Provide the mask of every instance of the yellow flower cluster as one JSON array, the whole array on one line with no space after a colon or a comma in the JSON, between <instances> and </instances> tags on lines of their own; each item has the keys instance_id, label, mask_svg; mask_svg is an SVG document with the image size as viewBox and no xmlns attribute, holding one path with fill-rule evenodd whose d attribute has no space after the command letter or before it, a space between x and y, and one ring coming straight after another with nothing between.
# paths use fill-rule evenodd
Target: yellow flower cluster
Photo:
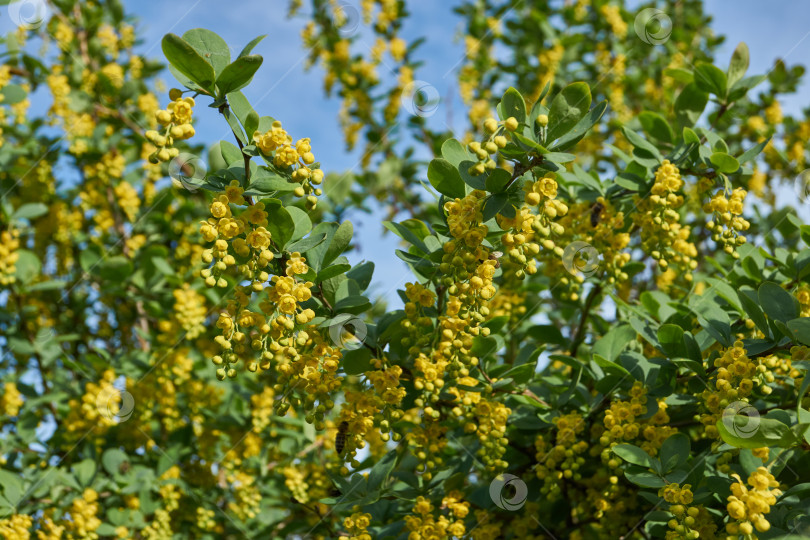
<instances>
[{"instance_id":1,"label":"yellow flower cluster","mask_svg":"<svg viewBox=\"0 0 810 540\"><path fill-rule=\"evenodd\" d=\"M30 532L33 522L31 517L27 515L17 514L13 514L9 517L4 519L0 519L0 537L9 539L20 540L29 540L31 537Z\"/></svg>"},{"instance_id":2,"label":"yellow flower cluster","mask_svg":"<svg viewBox=\"0 0 810 540\"><path fill-rule=\"evenodd\" d=\"M675 516L667 522L670 530L666 533L666 540L695 540L699 538L714 538L716 527L712 520L710 515L702 505L691 506L693 502L694 497L689 484L681 486L675 482L661 488L658 493L669 505L669 511Z\"/></svg>"},{"instance_id":3,"label":"yellow flower cluster","mask_svg":"<svg viewBox=\"0 0 810 540\"><path fill-rule=\"evenodd\" d=\"M495 513L483 509L474 511L474 519L476 526L470 532L470 537L474 540L489 540L497 538L504 538L506 531L502 530L504 523L498 520Z\"/></svg>"},{"instance_id":4,"label":"yellow flower cluster","mask_svg":"<svg viewBox=\"0 0 810 540\"><path fill-rule=\"evenodd\" d=\"M550 87L554 85L554 80L564 54L565 48L558 39L553 39L549 47L543 47L537 57L537 82L533 92L528 101L535 102L548 83Z\"/></svg>"},{"instance_id":5,"label":"yellow flower cluster","mask_svg":"<svg viewBox=\"0 0 810 540\"><path fill-rule=\"evenodd\" d=\"M192 377L194 365L189 348L175 346L183 337L183 333L176 325L172 324L173 332L167 335L162 347L156 349L150 361L153 367L142 381L127 380L127 387L131 392L133 400L137 405L131 412L133 416L127 420L127 425L146 425L156 422L166 431L172 431L190 424L197 435L201 434L205 418L202 412L221 403L221 389L201 379ZM151 429L126 429L126 437L132 437L135 444L144 444L148 447L155 443L144 439ZM184 413L178 404L183 402L190 403L190 408Z\"/></svg>"},{"instance_id":6,"label":"yellow flower cluster","mask_svg":"<svg viewBox=\"0 0 810 540\"><path fill-rule=\"evenodd\" d=\"M282 127L281 121L274 121L270 129L263 133L257 130L253 135L254 143L264 156L271 157L274 165L282 169L292 169L291 175L293 180L302 184L294 189L295 195L299 197L307 196L307 208L315 208L317 201L316 196L323 194L321 189L313 187L321 184L324 176L323 171L318 168L310 168L316 162L311 146L311 140L307 138L299 139L293 146L292 138Z\"/></svg>"},{"instance_id":7,"label":"yellow flower cluster","mask_svg":"<svg viewBox=\"0 0 810 540\"><path fill-rule=\"evenodd\" d=\"M416 313L418 309L418 306L425 307L432 307L435 303L436 297L435 293L421 284L415 283L405 283L405 293L409 301L405 305L405 312L409 317L413 317Z\"/></svg>"},{"instance_id":8,"label":"yellow flower cluster","mask_svg":"<svg viewBox=\"0 0 810 540\"><path fill-rule=\"evenodd\" d=\"M665 159L656 171L654 184L649 197L643 200L637 200L639 212L634 215L634 221L641 229L642 247L665 271L670 263L674 263L686 271L684 278L688 281L692 279L690 271L697 267L697 249L690 240L691 228L680 224L680 216L677 210L684 204L684 196L678 193L682 189L684 184L677 167Z\"/></svg>"},{"instance_id":9,"label":"yellow flower cluster","mask_svg":"<svg viewBox=\"0 0 810 540\"><path fill-rule=\"evenodd\" d=\"M247 520L255 518L259 511L262 497L259 488L256 484L256 478L251 474L241 471L237 471L229 475L227 479L233 490L235 500L228 503L227 508L231 512L240 520Z\"/></svg>"},{"instance_id":10,"label":"yellow flower cluster","mask_svg":"<svg viewBox=\"0 0 810 540\"><path fill-rule=\"evenodd\" d=\"M217 526L217 523L215 519L216 512L213 510L206 509L202 507L198 507L196 511L196 526L202 531L207 532L211 532L215 530Z\"/></svg>"},{"instance_id":11,"label":"yellow flower cluster","mask_svg":"<svg viewBox=\"0 0 810 540\"><path fill-rule=\"evenodd\" d=\"M135 188L129 182L122 181L113 188L117 203L119 207L130 222L135 222L141 202L141 200Z\"/></svg>"},{"instance_id":12,"label":"yellow flower cluster","mask_svg":"<svg viewBox=\"0 0 810 540\"><path fill-rule=\"evenodd\" d=\"M585 420L579 412L573 412L568 414L556 417L552 421L556 430L556 436L552 437L551 432L543 432L535 439L535 444L537 464L535 470L538 479L544 482L540 492L545 496L555 498L560 497L563 478L577 480L581 479L581 475L578 471L586 463L583 455L590 445L586 440L579 440L585 429Z\"/></svg>"},{"instance_id":13,"label":"yellow flower cluster","mask_svg":"<svg viewBox=\"0 0 810 540\"><path fill-rule=\"evenodd\" d=\"M7 416L16 416L24 403L24 401L21 394L13 382L3 383L3 393L0 397L0 414Z\"/></svg>"},{"instance_id":14,"label":"yellow flower cluster","mask_svg":"<svg viewBox=\"0 0 810 540\"><path fill-rule=\"evenodd\" d=\"M735 259L739 258L736 248L746 242L746 237L740 233L749 229L750 223L742 217L744 202L747 192L741 188L736 188L727 199L724 191L717 192L704 207L705 212L714 214L714 220L707 222L707 229L712 232L712 239L722 245L725 252L731 254Z\"/></svg>"},{"instance_id":15,"label":"yellow flower cluster","mask_svg":"<svg viewBox=\"0 0 810 540\"><path fill-rule=\"evenodd\" d=\"M481 244L488 232L487 226L481 223L483 219L482 206L487 193L480 190L474 190L462 199L457 199L444 203L444 209L447 215L447 222L451 236L460 241L460 246L453 245L454 250L449 250L445 247L445 254L454 253L449 260L444 260L448 257L443 258L442 263L460 263L456 266L464 266L465 261L454 260L455 253L465 247L472 251Z\"/></svg>"},{"instance_id":16,"label":"yellow flower cluster","mask_svg":"<svg viewBox=\"0 0 810 540\"><path fill-rule=\"evenodd\" d=\"M249 281L249 285L237 285L224 310L220 312L216 325L222 332L215 339L221 352L213 357L219 380L237 375L236 364L242 359L247 370L252 372L274 368L279 377L273 390L286 396L285 385L290 384L305 392L304 405L310 412L306 419L323 428L323 413L334 406L328 395L339 383L336 373L340 356L337 350L324 342L319 330L312 328L296 330L296 326L307 326L315 316L314 310L300 306L311 298L313 283L300 280L298 276L310 272L305 258L296 252L275 260L272 234L267 230L268 216L263 203L250 204L240 215L234 217L232 205L245 205L244 190L234 181L210 205L211 218L201 224L200 231L204 241L214 244L201 255L204 263L213 265L200 271L208 287L228 287L227 274L241 281ZM283 413L293 404L300 404L301 398L292 394L287 401L278 401L276 409ZM266 297L258 302L258 311L253 305L254 294L266 292Z\"/></svg>"},{"instance_id":17,"label":"yellow flower cluster","mask_svg":"<svg viewBox=\"0 0 810 540\"><path fill-rule=\"evenodd\" d=\"M174 290L172 294L175 300L173 317L180 329L185 332L185 338L190 340L194 339L206 331L204 324L207 314L204 296L191 288L189 284L184 284L182 288Z\"/></svg>"},{"instance_id":18,"label":"yellow flower cluster","mask_svg":"<svg viewBox=\"0 0 810 540\"><path fill-rule=\"evenodd\" d=\"M90 147L89 140L96 128L96 120L89 114L82 112L77 112L71 109L70 95L71 89L70 80L63 72L63 66L55 65L45 80L53 98L53 104L49 111L51 124L56 124L58 120L62 126L67 127L65 134L70 144L70 152L78 156L87 152Z\"/></svg>"},{"instance_id":19,"label":"yellow flower cluster","mask_svg":"<svg viewBox=\"0 0 810 540\"><path fill-rule=\"evenodd\" d=\"M371 514L360 512L355 512L343 520L343 525L347 532L349 540L372 540L372 537L367 530L371 522Z\"/></svg>"},{"instance_id":20,"label":"yellow flower cluster","mask_svg":"<svg viewBox=\"0 0 810 540\"><path fill-rule=\"evenodd\" d=\"M78 497L73 500L69 509L70 519L65 522L65 527L68 533L68 538L85 538L94 539L99 537L95 532L103 522L97 516L99 508L98 498L98 494L94 489L86 488L80 497Z\"/></svg>"},{"instance_id":21,"label":"yellow flower cluster","mask_svg":"<svg viewBox=\"0 0 810 540\"><path fill-rule=\"evenodd\" d=\"M435 507L428 499L422 496L417 497L413 510L415 515L405 516L405 525L412 532L408 535L409 540L436 540L451 537L463 538L467 532L464 523L464 519L469 513L469 503L461 501L463 494L457 491L451 491L442 500L441 510L446 510L448 514L440 513L437 518L434 514Z\"/></svg>"},{"instance_id":22,"label":"yellow flower cluster","mask_svg":"<svg viewBox=\"0 0 810 540\"><path fill-rule=\"evenodd\" d=\"M328 2L327 16L310 22L301 32L303 46L309 51L307 68L319 60L324 72L324 89L329 95L336 83L340 83L339 93L342 101L339 117L348 149L352 149L357 142L359 133L364 127L371 126L377 127L381 121L373 117L375 109L373 93L381 81L376 69L382 62L386 48L396 64L397 84L385 92L388 99L382 109L384 125L393 121L398 114L403 91L412 80L412 72L407 60L407 44L398 34L400 26L397 21L403 14L400 3L392 0L362 0L363 23L373 24L372 29L376 37L374 44L368 48L368 54L352 54L352 34L356 29L344 6L336 1ZM369 143L368 150L364 152L363 167L367 166L373 152L373 144Z\"/></svg>"},{"instance_id":23,"label":"yellow flower cluster","mask_svg":"<svg viewBox=\"0 0 810 540\"><path fill-rule=\"evenodd\" d=\"M611 31L617 38L622 39L627 35L628 26L622 16L620 6L606 4L601 6L600 13L610 27Z\"/></svg>"},{"instance_id":24,"label":"yellow flower cluster","mask_svg":"<svg viewBox=\"0 0 810 540\"><path fill-rule=\"evenodd\" d=\"M774 376L765 363L748 357L741 341L737 341L714 360L713 365L717 368L714 372L715 390L705 389L702 394L708 413L701 415L700 420L704 425L706 435L711 438L719 438L716 423L721 417L725 408L735 401L746 401L756 385L760 385L760 390L766 395L772 393L772 388L766 384L774 381Z\"/></svg>"},{"instance_id":25,"label":"yellow flower cluster","mask_svg":"<svg viewBox=\"0 0 810 540\"><path fill-rule=\"evenodd\" d=\"M77 440L83 437L92 430L95 435L99 436L110 427L116 424L122 400L120 391L113 386L116 376L113 370L107 369L102 375L98 383L88 382L81 400L73 399L69 400L70 412L64 422L66 437L70 440Z\"/></svg>"},{"instance_id":26,"label":"yellow flower cluster","mask_svg":"<svg viewBox=\"0 0 810 540\"><path fill-rule=\"evenodd\" d=\"M670 420L666 412L666 403L662 400L657 401L658 409L654 415L647 419L636 420L647 413L647 389L641 382L635 381L629 392L630 401L616 400L612 402L604 417L604 432L599 439L601 445L606 448L602 451L602 459L612 467L619 465L618 460L612 458L609 449L622 442L633 442L643 437L643 441L639 446L649 454L655 456L665 440L678 429L667 426Z\"/></svg>"},{"instance_id":27,"label":"yellow flower cluster","mask_svg":"<svg viewBox=\"0 0 810 540\"><path fill-rule=\"evenodd\" d=\"M358 391L346 390L345 394L346 400L341 409L339 420L346 423L344 448L341 457L343 461L350 461L354 467L358 464L355 458L357 449L365 447L365 440L370 440L370 436L375 426L379 431L381 440L387 442L390 437L391 425L403 418L405 412L399 407L407 392L401 385L401 378L403 371L400 366L385 366L381 360L375 360L371 362L377 369L364 373L371 386L371 391L364 389ZM401 440L401 433L394 433L393 438L396 442Z\"/></svg>"},{"instance_id":28,"label":"yellow flower cluster","mask_svg":"<svg viewBox=\"0 0 810 540\"><path fill-rule=\"evenodd\" d=\"M115 197L115 191L112 185L122 178L126 164L126 158L115 150L110 150L99 159L91 162L84 166L83 170L87 180L79 194L81 209L86 212L93 212L93 219L98 237L102 238L110 234L110 231L115 230L116 220L115 215L118 210L111 205L111 197ZM136 211L140 204L131 200L138 195L124 188L119 192L130 211Z\"/></svg>"},{"instance_id":29,"label":"yellow flower cluster","mask_svg":"<svg viewBox=\"0 0 810 540\"><path fill-rule=\"evenodd\" d=\"M11 227L6 230L0 232L0 285L5 286L13 284L16 280L16 264L19 259L19 249L20 245L19 236L19 231Z\"/></svg>"},{"instance_id":30,"label":"yellow flower cluster","mask_svg":"<svg viewBox=\"0 0 810 540\"><path fill-rule=\"evenodd\" d=\"M502 286L490 302L491 317L495 318L501 316L505 316L509 318L508 327L513 327L523 320L527 312L526 300L528 295L525 291L508 289Z\"/></svg>"},{"instance_id":31,"label":"yellow flower cluster","mask_svg":"<svg viewBox=\"0 0 810 540\"><path fill-rule=\"evenodd\" d=\"M586 202L574 203L566 215L558 221L564 231L563 235L555 242L560 245L570 245L576 242L585 242L584 251L578 255L586 255L590 258L581 266L575 255L571 262L575 269L582 269L572 275L559 256L555 254L551 257L543 257L541 264L544 275L551 277L566 289L560 293L561 298L577 301L580 295L581 286L586 277L586 270L604 276L610 284L623 284L630 278L623 268L631 259L630 251L625 251L630 243L630 234L622 231L625 227L625 216L623 212L617 211L609 200L599 196L595 203ZM599 262L589 259L598 252Z\"/></svg>"},{"instance_id":32,"label":"yellow flower cluster","mask_svg":"<svg viewBox=\"0 0 810 540\"><path fill-rule=\"evenodd\" d=\"M426 414L423 418L423 422L415 426L409 434L407 440L412 452L420 462L415 469L422 473L422 477L428 482L433 476L433 470L442 467L444 462L443 452L447 445L446 433L448 428Z\"/></svg>"},{"instance_id":33,"label":"yellow flower cluster","mask_svg":"<svg viewBox=\"0 0 810 540\"><path fill-rule=\"evenodd\" d=\"M726 526L726 530L730 535L726 538L733 539L741 535L754 540L758 539L753 530L766 533L770 528L770 524L764 515L770 512L770 507L776 503L777 497L781 495L779 484L771 473L764 467L760 467L748 477L748 488L737 473L731 476L737 480L731 486L732 495L728 497L727 511L731 520Z\"/></svg>"},{"instance_id":34,"label":"yellow flower cluster","mask_svg":"<svg viewBox=\"0 0 810 540\"><path fill-rule=\"evenodd\" d=\"M805 285L801 285L794 294L800 305L800 317L806 317L810 316L810 286Z\"/></svg>"},{"instance_id":35,"label":"yellow flower cluster","mask_svg":"<svg viewBox=\"0 0 810 540\"><path fill-rule=\"evenodd\" d=\"M182 92L177 89L171 89L169 96L172 101L168 104L167 109L155 112L156 121L165 128L160 132L153 130L148 130L144 135L147 140L153 144L156 148L148 158L149 162L154 164L168 161L179 154L179 150L173 146L175 141L185 140L194 136L195 132L192 122L193 109L195 102L191 96L182 97Z\"/></svg>"},{"instance_id":36,"label":"yellow flower cluster","mask_svg":"<svg viewBox=\"0 0 810 540\"><path fill-rule=\"evenodd\" d=\"M514 273L518 279L523 279L524 273L532 275L537 272L535 258L540 252L541 247L559 257L563 255L564 249L550 237L553 235L559 237L565 233L565 227L555 220L562 218L569 213L568 205L557 199L558 186L555 173L549 172L531 184L527 182L524 186L526 193L524 198L527 205L518 210L514 218L507 218L499 214L496 219L500 227L506 231L501 238L509 258L504 262L508 265L517 265L518 269L513 271L510 267L508 273ZM537 207L537 213L532 212L531 207Z\"/></svg>"},{"instance_id":37,"label":"yellow flower cluster","mask_svg":"<svg viewBox=\"0 0 810 540\"><path fill-rule=\"evenodd\" d=\"M511 410L500 402L483 399L479 392L461 390L455 387L451 387L448 392L456 397L452 413L464 423L464 432L469 433L476 433L481 445L477 454L490 471L504 470L509 464L501 458L505 453L508 442L506 436L506 426ZM478 382L472 377L464 376L458 379L458 384L465 386L474 386Z\"/></svg>"},{"instance_id":38,"label":"yellow flower cluster","mask_svg":"<svg viewBox=\"0 0 810 540\"><path fill-rule=\"evenodd\" d=\"M778 124L782 123L783 115L780 103L775 99L769 106L765 108L764 113L767 123L771 125L774 129Z\"/></svg>"}]
</instances>

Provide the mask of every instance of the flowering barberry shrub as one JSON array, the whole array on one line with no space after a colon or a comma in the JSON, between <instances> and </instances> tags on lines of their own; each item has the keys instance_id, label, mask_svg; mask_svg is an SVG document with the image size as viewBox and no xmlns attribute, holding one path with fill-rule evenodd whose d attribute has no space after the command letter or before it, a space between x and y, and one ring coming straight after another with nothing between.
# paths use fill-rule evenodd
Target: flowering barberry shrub
<instances>
[{"instance_id":1,"label":"flowering barberry shrub","mask_svg":"<svg viewBox=\"0 0 810 540\"><path fill-rule=\"evenodd\" d=\"M36 22L18 20L20 29L4 38L0 70L0 537L10 539L163 538L560 538L591 539L806 538L810 533L810 239L807 158L810 118L784 115L779 98L796 91L804 68L777 63L767 75L749 75L749 48L741 42L729 58L714 58L719 43L698 0L633 2L589 0L567 2L464 0L457 5L467 53L455 70L468 117L459 133L435 130L427 121L440 95L419 78L421 41L405 42L409 1L293 1L289 14L309 18L302 37L310 64L323 68L324 88L343 100L339 120L350 149L364 136L362 173L334 175L310 133L291 132L267 110L256 110L243 92L263 63L258 36L237 54L213 30L195 29L163 37L161 61L133 52L139 37L119 2L59 0ZM355 235L347 211L363 211L370 196L386 205L391 219L381 223L400 244L387 255L403 260L410 274L395 306L373 297L374 263L350 263ZM230 136L206 149L196 141L195 122L205 115L220 120ZM175 81L168 92L154 79L165 64ZM48 107L30 114L31 101L44 99Z\"/></svg>"}]
</instances>

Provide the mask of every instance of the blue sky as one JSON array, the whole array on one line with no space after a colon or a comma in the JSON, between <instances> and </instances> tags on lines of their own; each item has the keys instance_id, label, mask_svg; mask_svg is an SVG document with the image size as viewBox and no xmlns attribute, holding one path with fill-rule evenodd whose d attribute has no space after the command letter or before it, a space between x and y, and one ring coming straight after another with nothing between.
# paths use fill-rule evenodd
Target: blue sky
<instances>
[{"instance_id":1,"label":"blue sky","mask_svg":"<svg viewBox=\"0 0 810 540\"><path fill-rule=\"evenodd\" d=\"M304 72L305 52L302 48L299 35L305 18L286 19L287 0L247 0L229 3L218 0L174 0L170 2L150 0L123 0L127 12L140 17L140 34L144 40L139 51L148 56L161 57L160 40L166 32L181 34L190 28L206 27L220 34L236 54L253 37L264 33L269 35L253 52L264 56L264 64L245 93L259 113L279 119L294 138L310 137L316 157L326 171L339 172L358 167L359 152L346 152L337 119L338 100L324 98L319 68ZM791 64L810 57L810 2L763 2L759 0L706 0L707 11L714 16L714 28L717 33L726 35L727 39L718 56L720 65L724 65L738 41L746 41L751 51L751 73L766 73L776 58L783 57ZM404 29L405 38L428 37L418 56L426 61L416 76L435 87L442 98L456 94L454 68L458 68L463 57L463 45L458 39L459 20L451 11L458 1L412 0L407 3L412 14ZM391 235L383 237L378 214L353 216L360 251L349 258L355 263L368 258L376 263L375 291L399 305L395 292L411 276L405 266L393 253L395 242ZM221 117L208 109L198 108L196 140L207 143L231 136ZM429 121L438 126L449 120L451 128L463 128L464 110L456 98L448 105L444 100ZM795 112L807 105L806 83L800 92L786 101L785 111ZM8 31L9 21L3 8L0 31ZM176 83L167 71L163 77L169 87ZM359 5L359 0L350 0L350 4ZM360 40L371 45L371 39Z\"/></svg>"}]
</instances>

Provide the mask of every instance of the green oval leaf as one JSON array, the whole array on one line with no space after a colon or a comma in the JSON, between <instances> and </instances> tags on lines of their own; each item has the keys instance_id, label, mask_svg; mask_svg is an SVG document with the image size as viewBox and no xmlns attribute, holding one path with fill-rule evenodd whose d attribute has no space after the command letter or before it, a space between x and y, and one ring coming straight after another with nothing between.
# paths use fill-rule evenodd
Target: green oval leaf
<instances>
[{"instance_id":1,"label":"green oval leaf","mask_svg":"<svg viewBox=\"0 0 810 540\"><path fill-rule=\"evenodd\" d=\"M443 158L439 158L431 161L428 167L427 175L432 186L443 195L453 198L463 198L466 194L465 185L457 168Z\"/></svg>"},{"instance_id":2,"label":"green oval leaf","mask_svg":"<svg viewBox=\"0 0 810 540\"><path fill-rule=\"evenodd\" d=\"M263 62L263 58L258 55L249 55L240 57L235 61L224 68L216 80L216 85L221 96L241 89L247 85L252 79L254 75ZM256 127L258 127L258 117L256 117Z\"/></svg>"},{"instance_id":3,"label":"green oval leaf","mask_svg":"<svg viewBox=\"0 0 810 540\"><path fill-rule=\"evenodd\" d=\"M179 72L204 89L213 94L212 87L216 78L214 70L211 64L204 59L188 42L176 35L171 33L164 36L162 43L162 49L166 58L173 67Z\"/></svg>"},{"instance_id":4,"label":"green oval leaf","mask_svg":"<svg viewBox=\"0 0 810 540\"><path fill-rule=\"evenodd\" d=\"M715 152L708 158L717 171L727 174L735 173L740 167L739 163L736 158L724 152Z\"/></svg>"},{"instance_id":5,"label":"green oval leaf","mask_svg":"<svg viewBox=\"0 0 810 540\"><path fill-rule=\"evenodd\" d=\"M549 123L546 141L550 143L568 133L589 111L592 99L590 89L587 83L577 82L567 86L553 98L549 111Z\"/></svg>"}]
</instances>

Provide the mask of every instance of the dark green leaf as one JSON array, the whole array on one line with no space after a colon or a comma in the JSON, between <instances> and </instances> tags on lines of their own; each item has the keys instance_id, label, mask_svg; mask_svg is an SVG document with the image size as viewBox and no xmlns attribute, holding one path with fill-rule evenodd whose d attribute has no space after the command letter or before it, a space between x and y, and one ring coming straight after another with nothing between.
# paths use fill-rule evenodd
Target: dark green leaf
<instances>
[{"instance_id":1,"label":"dark green leaf","mask_svg":"<svg viewBox=\"0 0 810 540\"><path fill-rule=\"evenodd\" d=\"M503 120L505 120L510 117L516 118L520 124L524 124L526 121L526 106L523 96L514 88L510 87L505 93L501 101L498 106L498 110Z\"/></svg>"},{"instance_id":2,"label":"dark green leaf","mask_svg":"<svg viewBox=\"0 0 810 540\"><path fill-rule=\"evenodd\" d=\"M7 84L0 90L0 94L3 98L0 102L4 105L12 105L21 102L27 97L27 93L23 87L17 84Z\"/></svg>"},{"instance_id":3,"label":"dark green leaf","mask_svg":"<svg viewBox=\"0 0 810 540\"><path fill-rule=\"evenodd\" d=\"M800 307L798 302L794 296L777 284L773 282L765 282L758 288L758 301L769 318L786 323L799 317Z\"/></svg>"},{"instance_id":4,"label":"dark green leaf","mask_svg":"<svg viewBox=\"0 0 810 540\"><path fill-rule=\"evenodd\" d=\"M465 185L457 168L443 158L438 158L431 161L429 165L427 175L431 184L436 190L445 195L452 198L463 198L466 193Z\"/></svg>"},{"instance_id":5,"label":"dark green leaf","mask_svg":"<svg viewBox=\"0 0 810 540\"><path fill-rule=\"evenodd\" d=\"M716 426L721 437L729 445L739 448L781 447L786 448L798 443L797 439L789 426L778 420L770 418L760 417L752 407L749 414L736 414L737 410L725 409L723 418L717 421ZM741 412L748 412L744 408Z\"/></svg>"},{"instance_id":6,"label":"dark green leaf","mask_svg":"<svg viewBox=\"0 0 810 540\"><path fill-rule=\"evenodd\" d=\"M810 345L810 317L803 317L788 321L787 326L793 333L796 337L797 341L805 345Z\"/></svg>"},{"instance_id":7,"label":"dark green leaf","mask_svg":"<svg viewBox=\"0 0 810 540\"><path fill-rule=\"evenodd\" d=\"M562 89L554 98L549 109L549 121L546 141L552 142L566 134L588 113L592 99L589 86L583 82L578 82L569 85Z\"/></svg>"},{"instance_id":8,"label":"dark green leaf","mask_svg":"<svg viewBox=\"0 0 810 540\"><path fill-rule=\"evenodd\" d=\"M655 460L639 447L631 444L620 444L612 447L613 454L614 453L625 461L632 464L652 469L655 468Z\"/></svg>"},{"instance_id":9,"label":"dark green leaf","mask_svg":"<svg viewBox=\"0 0 810 540\"><path fill-rule=\"evenodd\" d=\"M744 42L740 42L735 49L732 55L727 73L727 83L729 87L733 87L737 82L743 78L749 66L749 51L747 46Z\"/></svg>"},{"instance_id":10,"label":"dark green leaf","mask_svg":"<svg viewBox=\"0 0 810 540\"><path fill-rule=\"evenodd\" d=\"M675 433L665 440L660 451L660 460L663 466L663 472L668 473L686 462L690 454L690 440L688 436L682 433Z\"/></svg>"},{"instance_id":11,"label":"dark green leaf","mask_svg":"<svg viewBox=\"0 0 810 540\"><path fill-rule=\"evenodd\" d=\"M242 56L224 68L217 78L216 83L220 95L225 95L238 90L246 86L252 79L255 73L261 65L263 60L261 56L257 55ZM251 136L252 132L247 134Z\"/></svg>"},{"instance_id":12,"label":"dark green leaf","mask_svg":"<svg viewBox=\"0 0 810 540\"><path fill-rule=\"evenodd\" d=\"M218 35L212 31L202 28L196 28L188 31L183 34L183 39L208 63L212 66L216 75L220 74L230 62L230 49L227 43Z\"/></svg>"},{"instance_id":13,"label":"dark green leaf","mask_svg":"<svg viewBox=\"0 0 810 540\"><path fill-rule=\"evenodd\" d=\"M243 195L250 196L264 196L271 195L277 192L286 192L293 191L299 184L293 182L289 182L287 179L264 167L259 167L252 174L248 188Z\"/></svg>"},{"instance_id":14,"label":"dark green leaf","mask_svg":"<svg viewBox=\"0 0 810 540\"><path fill-rule=\"evenodd\" d=\"M664 117L657 113L649 111L642 111L638 117L640 122L645 132L649 135L663 142L672 143L675 137L672 129Z\"/></svg>"},{"instance_id":15,"label":"dark green leaf","mask_svg":"<svg viewBox=\"0 0 810 540\"><path fill-rule=\"evenodd\" d=\"M725 73L722 70L711 64L703 62L699 62L695 67L694 74L695 78L695 82L701 90L712 93L721 98L725 98L727 89L727 81Z\"/></svg>"},{"instance_id":16,"label":"dark green leaf","mask_svg":"<svg viewBox=\"0 0 810 540\"><path fill-rule=\"evenodd\" d=\"M602 101L594 107L569 131L560 137L557 141L551 148L555 150L566 150L578 142L600 119L606 110L608 105L607 101Z\"/></svg>"},{"instance_id":17,"label":"dark green leaf","mask_svg":"<svg viewBox=\"0 0 810 540\"><path fill-rule=\"evenodd\" d=\"M318 245L324 241L326 237L326 234L321 234L317 235L311 235L292 243L285 248L287 251L303 253Z\"/></svg>"},{"instance_id":18,"label":"dark green leaf","mask_svg":"<svg viewBox=\"0 0 810 540\"><path fill-rule=\"evenodd\" d=\"M594 353L602 356L609 361L613 362L630 342L636 338L636 332L630 325L624 324L612 329L596 342L593 348Z\"/></svg>"},{"instance_id":19,"label":"dark green leaf","mask_svg":"<svg viewBox=\"0 0 810 540\"><path fill-rule=\"evenodd\" d=\"M442 157L454 166L458 168L463 161L473 160L473 157L459 141L455 139L448 139L442 144L441 151Z\"/></svg>"},{"instance_id":20,"label":"dark green leaf","mask_svg":"<svg viewBox=\"0 0 810 540\"><path fill-rule=\"evenodd\" d=\"M739 170L739 162L732 156L723 152L714 152L710 157L710 161L715 167L717 171L727 174L731 174Z\"/></svg>"},{"instance_id":21,"label":"dark green leaf","mask_svg":"<svg viewBox=\"0 0 810 540\"><path fill-rule=\"evenodd\" d=\"M242 50L239 54L237 58L240 58L249 55L253 49L257 45L264 39L268 36L265 34L257 37L250 41Z\"/></svg>"},{"instance_id":22,"label":"dark green leaf","mask_svg":"<svg viewBox=\"0 0 810 540\"><path fill-rule=\"evenodd\" d=\"M490 173L486 180L486 190L492 193L499 193L504 190L511 179L511 174L507 171L498 167Z\"/></svg>"},{"instance_id":23,"label":"dark green leaf","mask_svg":"<svg viewBox=\"0 0 810 540\"><path fill-rule=\"evenodd\" d=\"M353 224L349 221L345 221L340 224L332 237L328 247L324 255L322 262L324 266L329 264L345 252L351 242L353 235Z\"/></svg>"},{"instance_id":24,"label":"dark green leaf","mask_svg":"<svg viewBox=\"0 0 810 540\"><path fill-rule=\"evenodd\" d=\"M165 56L172 66L189 79L208 91L213 95L213 87L216 77L213 66L205 60L187 41L172 33L165 35L162 41L162 49Z\"/></svg>"},{"instance_id":25,"label":"dark green leaf","mask_svg":"<svg viewBox=\"0 0 810 540\"><path fill-rule=\"evenodd\" d=\"M681 92L676 99L674 108L680 124L690 127L695 125L703 112L708 102L708 94L700 89L696 83L689 83Z\"/></svg>"},{"instance_id":26,"label":"dark green leaf","mask_svg":"<svg viewBox=\"0 0 810 540\"><path fill-rule=\"evenodd\" d=\"M267 229L271 235L271 240L278 249L284 249L291 238L295 229L295 224L289 212L281 205L280 201L273 199L268 199L263 201L265 202L265 210L268 214L268 222Z\"/></svg>"},{"instance_id":27,"label":"dark green leaf","mask_svg":"<svg viewBox=\"0 0 810 540\"><path fill-rule=\"evenodd\" d=\"M626 138L633 146L650 154L656 158L659 162L663 160L663 157L657 147L642 137L634 131L629 129L623 125L622 130Z\"/></svg>"}]
</instances>

